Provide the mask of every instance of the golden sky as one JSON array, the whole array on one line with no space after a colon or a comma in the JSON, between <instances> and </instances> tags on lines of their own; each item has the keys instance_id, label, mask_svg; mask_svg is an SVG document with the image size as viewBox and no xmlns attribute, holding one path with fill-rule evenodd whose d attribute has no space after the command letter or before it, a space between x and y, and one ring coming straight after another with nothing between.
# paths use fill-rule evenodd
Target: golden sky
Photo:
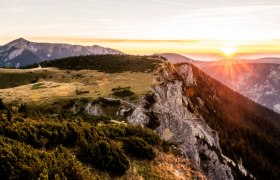
<instances>
[{"instance_id":1,"label":"golden sky","mask_svg":"<svg viewBox=\"0 0 280 180\"><path fill-rule=\"evenodd\" d=\"M194 57L198 55L210 58L215 58L221 56L225 49L234 48L235 54L241 57L246 57L251 55L258 56L278 56L280 53L280 0L202 0L198 1L188 0L105 0L59 0L0 0L0 20L1 24L0 33L0 44L4 44L14 39L21 37L25 38L31 41L66 43L88 45L92 45L96 44L117 49L126 53L139 54L146 54L167 52L171 52L183 54Z\"/></svg>"}]
</instances>

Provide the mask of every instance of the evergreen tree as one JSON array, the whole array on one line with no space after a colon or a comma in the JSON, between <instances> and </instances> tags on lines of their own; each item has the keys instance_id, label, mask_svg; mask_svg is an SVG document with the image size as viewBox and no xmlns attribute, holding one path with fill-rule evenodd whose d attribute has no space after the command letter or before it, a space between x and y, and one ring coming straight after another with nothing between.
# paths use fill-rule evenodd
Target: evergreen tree
<instances>
[{"instance_id":1,"label":"evergreen tree","mask_svg":"<svg viewBox=\"0 0 280 180\"><path fill-rule=\"evenodd\" d=\"M5 106L1 98L0 99L0 110L6 109L5 108Z\"/></svg>"},{"instance_id":2,"label":"evergreen tree","mask_svg":"<svg viewBox=\"0 0 280 180\"><path fill-rule=\"evenodd\" d=\"M18 111L23 113L26 112L27 112L27 107L26 103L22 104L21 104L18 110Z\"/></svg>"},{"instance_id":3,"label":"evergreen tree","mask_svg":"<svg viewBox=\"0 0 280 180\"><path fill-rule=\"evenodd\" d=\"M6 114L7 116L7 120L10 121L12 120L12 115L10 109L7 109L7 114Z\"/></svg>"}]
</instances>

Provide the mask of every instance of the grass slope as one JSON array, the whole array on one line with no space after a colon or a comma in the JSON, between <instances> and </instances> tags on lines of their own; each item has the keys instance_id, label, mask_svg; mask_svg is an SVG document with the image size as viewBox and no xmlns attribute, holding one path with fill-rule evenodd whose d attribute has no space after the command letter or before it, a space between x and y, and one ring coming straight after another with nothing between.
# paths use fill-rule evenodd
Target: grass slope
<instances>
[{"instance_id":1,"label":"grass slope","mask_svg":"<svg viewBox=\"0 0 280 180\"><path fill-rule=\"evenodd\" d=\"M0 97L7 103L19 104L23 103L44 105L75 98L86 98L95 99L99 97L113 97L114 92L111 90L119 87L129 87L133 98L136 98L149 92L151 86L157 84L156 77L156 70L163 61L159 57L151 56L110 55L97 55L95 56L88 56L74 57L51 61L41 63L41 66L47 68L37 68L39 65L28 66L31 67L37 67L30 69L0 69L0 79L2 80L0 86Z\"/></svg>"},{"instance_id":2,"label":"grass slope","mask_svg":"<svg viewBox=\"0 0 280 180\"><path fill-rule=\"evenodd\" d=\"M77 71L61 70L53 68L44 68L42 69L16 70L11 70L11 72L5 69L6 74L10 73L11 78L14 74L18 74L9 81L4 80L3 83L6 87L10 86L12 88L0 89L0 96L6 103L21 104L19 103L36 104L51 104L57 101L78 98L86 98L95 99L99 97L113 97L113 88L124 87L130 87L130 90L135 93L134 97L138 97L149 92L151 86L157 84L156 77L153 73L131 72L116 73L112 74L108 73L98 72L94 70L81 70ZM28 84L28 80L23 76L26 74L31 74L37 79L36 83ZM19 82L25 84L17 87L13 87L14 83L10 83L13 81ZM16 79L17 76L22 79ZM0 69L0 76L2 74Z\"/></svg>"}]
</instances>

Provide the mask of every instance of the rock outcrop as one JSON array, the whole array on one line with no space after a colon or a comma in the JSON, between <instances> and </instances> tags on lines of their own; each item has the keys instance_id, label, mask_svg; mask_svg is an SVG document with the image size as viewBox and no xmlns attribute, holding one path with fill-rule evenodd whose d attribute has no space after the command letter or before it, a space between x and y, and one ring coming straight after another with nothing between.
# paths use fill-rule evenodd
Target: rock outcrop
<instances>
[{"instance_id":1,"label":"rock outcrop","mask_svg":"<svg viewBox=\"0 0 280 180\"><path fill-rule=\"evenodd\" d=\"M209 179L222 180L229 179L233 179L231 170L222 156L222 152L219 143L219 139L217 133L208 126L200 115L196 113L194 104L190 100L184 91L184 85L194 86L196 83L195 77L193 75L191 66L187 64L175 69L171 64L165 64L159 75L160 85L153 87L153 94L154 102L150 103L143 99L128 118L129 122L137 124L146 125L152 120L147 114L152 112L159 122L159 126L155 129L161 136L164 139L178 144L183 156L184 156L192 161L194 165L201 169ZM203 105L203 101L199 104ZM147 103L150 105L147 108Z\"/></svg>"}]
</instances>

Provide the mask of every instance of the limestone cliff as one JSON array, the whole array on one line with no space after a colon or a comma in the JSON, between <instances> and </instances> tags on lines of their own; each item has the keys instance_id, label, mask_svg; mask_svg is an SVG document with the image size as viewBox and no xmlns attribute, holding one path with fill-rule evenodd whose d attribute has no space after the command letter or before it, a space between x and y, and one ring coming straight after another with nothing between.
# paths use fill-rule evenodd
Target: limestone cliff
<instances>
[{"instance_id":1,"label":"limestone cliff","mask_svg":"<svg viewBox=\"0 0 280 180\"><path fill-rule=\"evenodd\" d=\"M146 125L151 121L156 120L159 122L159 126L155 129L161 136L164 139L178 144L181 151L184 156L192 161L194 165L201 169L209 179L222 180L229 179L233 179L231 170L222 156L222 152L219 143L219 139L217 133L208 126L200 115L196 113L195 107L192 103L184 90L184 86L189 85L191 86L196 84L196 80L192 72L192 67L187 64L176 69L171 64L165 64L159 75L160 85L153 87L153 103L149 102L145 99L143 99L128 118L131 123ZM146 114L151 113L154 115L153 119ZM203 106L203 102L201 102L201 106Z\"/></svg>"}]
</instances>

